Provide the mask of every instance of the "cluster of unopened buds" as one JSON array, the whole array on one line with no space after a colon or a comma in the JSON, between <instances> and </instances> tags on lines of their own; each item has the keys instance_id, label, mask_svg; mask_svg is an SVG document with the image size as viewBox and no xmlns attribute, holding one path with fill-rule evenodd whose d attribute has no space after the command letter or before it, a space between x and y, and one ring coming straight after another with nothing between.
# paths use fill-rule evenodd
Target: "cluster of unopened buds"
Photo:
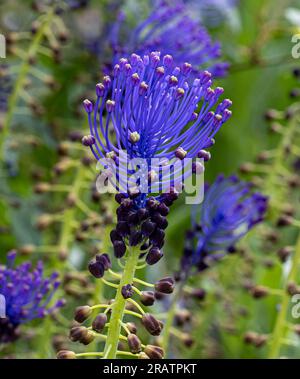
<instances>
[{"instance_id":1,"label":"cluster of unopened buds","mask_svg":"<svg viewBox=\"0 0 300 379\"><path fill-rule=\"evenodd\" d=\"M118 272L113 271L110 259L107 254L99 254L89 263L89 269L93 276L102 280L106 284L120 290L122 296L126 302L125 315L133 316L139 320L147 332L153 336L159 336L163 328L163 323L150 313L144 311L140 303L144 306L148 307L153 305L157 296L173 293L175 283L173 278L167 277L157 281L155 284L147 283L139 279L134 278L132 283L128 283L120 286L103 278L106 272L119 281L121 276ZM74 319L78 324L70 329L70 338L73 343L77 341L85 345L89 344L96 338L105 340L108 337L103 332L109 325L111 312L114 306L114 299L105 304L99 304L92 306L85 305L81 306L76 309ZM158 359L163 358L164 353L162 347L148 344L144 346L137 335L138 327L134 322L124 322L120 319L119 321L126 335L119 334L119 342L127 342L129 350L129 352L121 350L117 352L117 355L133 355L143 359ZM68 359L92 355L99 355L105 357L103 353L76 353L64 350L58 353L58 358ZM81 325L90 318L92 318L91 326L88 327ZM150 290L142 291L137 287L138 285L152 288ZM105 311L94 315L100 309ZM132 299L136 294L137 300Z\"/></svg>"}]
</instances>

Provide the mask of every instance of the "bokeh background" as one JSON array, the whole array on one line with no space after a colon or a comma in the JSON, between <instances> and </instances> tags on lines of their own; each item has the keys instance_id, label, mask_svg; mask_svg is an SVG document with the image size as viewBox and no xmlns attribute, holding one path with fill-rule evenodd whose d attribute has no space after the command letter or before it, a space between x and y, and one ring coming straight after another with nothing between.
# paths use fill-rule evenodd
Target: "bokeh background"
<instances>
[{"instance_id":1,"label":"bokeh background","mask_svg":"<svg viewBox=\"0 0 300 379\"><path fill-rule=\"evenodd\" d=\"M110 195L100 197L93 188L96 172L88 152L81 146L80 139L87 129L87 120L80 103L93 92L95 83L102 77L101 67L111 59L106 39L108 27L116 18L121 6L133 21L136 13L142 20L151 5L147 0L134 1L91 0L84 6L65 11L48 28L38 8L30 1L11 1L0 1L0 32L7 38L7 57L0 59L0 140L1 171L0 180L0 263L4 265L7 252L12 249L18 250L18 262L44 260L47 273L57 269L61 274L63 283L58 294L66 298L67 304L60 314L22 326L21 337L10 345L1 346L0 357L31 358L54 357L57 349L68 344L68 330L75 306L109 296L102 292L101 285L87 276L86 263L97 251L110 252L109 232L114 219L115 206ZM206 165L205 179L210 183L220 173L228 174L239 173L243 178L258 180L264 193L269 196L287 186L286 180L283 176L276 186L268 177L279 168L273 163L261 167L260 177L241 166L248 162L257 162L257 155L268 149L280 149L282 133L276 133L276 124L267 120L266 113L270 108L285 112L294 100L289 94L299 84L292 71L300 65L300 61L291 57L292 35L300 33L300 6L297 0L241 0L231 7L219 0L220 6L214 10L200 11L201 0L196 0L191 11L208 29L213 38L222 42L222 59L230 63L229 75L215 82L224 88L226 96L233 101L233 117L218 134L216 144L211 150L213 157ZM187 358L266 358L270 354L269 342L256 346L245 343L245 334L250 331L269 337L274 333L282 298L277 295L255 300L247 288L247 282L268 286L279 291L284 291L289 261L283 264L277 256L278 248L296 243L298 229L293 228L283 232L274 229L273 233L282 239L266 238L272 226L267 225L253 231L241 244L241 253L228 257L204 274L191 279L191 286L206 288L206 300L192 303L191 310L195 319L189 331L195 339L193 346L188 348L179 343L173 343L168 356ZM161 274L170 274L177 269L190 219L190 208L179 200L170 213L164 261L156 269L143 272L145 278L154 279ZM280 356L298 357L300 347L297 334L285 330L280 338L286 339L282 343ZM296 188L291 199L293 208L299 208L299 193ZM86 230L83 225L86 220L94 226ZM287 312L287 323L297 324L297 320L290 320ZM277 214L270 217L270 223L276 219Z\"/></svg>"}]
</instances>

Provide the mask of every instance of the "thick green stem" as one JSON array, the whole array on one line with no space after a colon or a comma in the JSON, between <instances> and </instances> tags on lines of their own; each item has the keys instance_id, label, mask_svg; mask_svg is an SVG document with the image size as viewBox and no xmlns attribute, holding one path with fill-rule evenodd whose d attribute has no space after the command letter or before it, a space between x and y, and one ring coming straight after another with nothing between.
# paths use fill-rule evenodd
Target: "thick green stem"
<instances>
[{"instance_id":1,"label":"thick green stem","mask_svg":"<svg viewBox=\"0 0 300 379\"><path fill-rule=\"evenodd\" d=\"M138 262L140 251L139 247L132 247L127 249L127 252L125 257L126 261L122 277L119 284L116 295L115 300L113 304L111 317L110 320L110 324L108 329L107 338L104 351L104 356L108 359L114 359L116 358L119 340L119 336L121 331L121 325L120 321L123 321L124 311L125 311L126 301L123 297L121 291L123 286L127 284L132 284L134 276Z\"/></svg>"},{"instance_id":2,"label":"thick green stem","mask_svg":"<svg viewBox=\"0 0 300 379\"><path fill-rule=\"evenodd\" d=\"M279 313L275 325L275 326L270 344L269 354L269 358L278 358L283 339L285 335L287 328L287 319L290 301L290 294L285 290L280 307ZM295 251L291 265L291 267L286 283L293 282L296 280L299 269L300 259L300 233L298 239L296 245Z\"/></svg>"}]
</instances>

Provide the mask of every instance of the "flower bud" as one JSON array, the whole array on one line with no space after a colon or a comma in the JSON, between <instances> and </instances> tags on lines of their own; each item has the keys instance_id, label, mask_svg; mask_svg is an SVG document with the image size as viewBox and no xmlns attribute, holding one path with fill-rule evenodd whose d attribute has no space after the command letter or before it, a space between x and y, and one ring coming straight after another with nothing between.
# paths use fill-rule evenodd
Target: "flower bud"
<instances>
[{"instance_id":1,"label":"flower bud","mask_svg":"<svg viewBox=\"0 0 300 379\"><path fill-rule=\"evenodd\" d=\"M105 254L100 254L96 255L96 261L101 263L104 267L104 270L107 270L111 268L112 267L110 258L108 254L104 253Z\"/></svg>"},{"instance_id":2,"label":"flower bud","mask_svg":"<svg viewBox=\"0 0 300 379\"><path fill-rule=\"evenodd\" d=\"M146 236L150 236L154 231L157 225L149 220L146 221L142 223L141 229L142 233Z\"/></svg>"},{"instance_id":3,"label":"flower bud","mask_svg":"<svg viewBox=\"0 0 300 379\"><path fill-rule=\"evenodd\" d=\"M169 209L166 204L162 203L158 206L158 212L163 216L167 216L169 212Z\"/></svg>"},{"instance_id":4,"label":"flower bud","mask_svg":"<svg viewBox=\"0 0 300 379\"><path fill-rule=\"evenodd\" d=\"M167 278L164 278L155 283L155 290L162 293L166 294L170 294L174 291L174 287L175 283L173 278L169 277L165 277Z\"/></svg>"},{"instance_id":5,"label":"flower bud","mask_svg":"<svg viewBox=\"0 0 300 379\"><path fill-rule=\"evenodd\" d=\"M182 160L186 157L187 153L187 151L185 151L182 147L178 147L180 148L177 148L175 152L175 156L181 160Z\"/></svg>"},{"instance_id":6,"label":"flower bud","mask_svg":"<svg viewBox=\"0 0 300 379\"><path fill-rule=\"evenodd\" d=\"M92 329L98 333L101 333L104 328L107 321L107 315L104 313L99 313L95 318L92 323Z\"/></svg>"},{"instance_id":7,"label":"flower bud","mask_svg":"<svg viewBox=\"0 0 300 379\"><path fill-rule=\"evenodd\" d=\"M116 257L117 258L121 258L125 255L126 251L126 246L124 242L122 241L115 241L113 244L114 249L114 253Z\"/></svg>"},{"instance_id":8,"label":"flower bud","mask_svg":"<svg viewBox=\"0 0 300 379\"><path fill-rule=\"evenodd\" d=\"M87 328L82 326L78 326L71 328L69 335L70 340L74 342L79 341L80 341L84 338L86 333L87 333Z\"/></svg>"},{"instance_id":9,"label":"flower bud","mask_svg":"<svg viewBox=\"0 0 300 379\"><path fill-rule=\"evenodd\" d=\"M93 105L91 101L87 99L86 98L83 102L84 107L86 112L89 113L91 113L93 110Z\"/></svg>"},{"instance_id":10,"label":"flower bud","mask_svg":"<svg viewBox=\"0 0 300 379\"><path fill-rule=\"evenodd\" d=\"M134 334L130 334L127 336L127 340L129 348L132 353L136 354L140 352L141 352L141 343L138 337Z\"/></svg>"},{"instance_id":11,"label":"flower bud","mask_svg":"<svg viewBox=\"0 0 300 379\"><path fill-rule=\"evenodd\" d=\"M95 144L95 138L91 135L87 135L83 137L82 140L82 144L85 146L91 146Z\"/></svg>"},{"instance_id":12,"label":"flower bud","mask_svg":"<svg viewBox=\"0 0 300 379\"><path fill-rule=\"evenodd\" d=\"M96 278L102 278L104 274L105 268L104 270L104 265L96 260L92 260L89 264L88 268L91 274Z\"/></svg>"},{"instance_id":13,"label":"flower bud","mask_svg":"<svg viewBox=\"0 0 300 379\"><path fill-rule=\"evenodd\" d=\"M127 329L131 332L129 333L136 334L137 332L137 328L134 322L130 322L126 323L126 325Z\"/></svg>"},{"instance_id":14,"label":"flower bud","mask_svg":"<svg viewBox=\"0 0 300 379\"><path fill-rule=\"evenodd\" d=\"M182 341L186 347L191 347L193 345L195 341L189 334L185 333L184 334L182 337Z\"/></svg>"},{"instance_id":15,"label":"flower bud","mask_svg":"<svg viewBox=\"0 0 300 379\"><path fill-rule=\"evenodd\" d=\"M191 314L188 310L184 309L177 311L175 317L175 321L178 326L183 326L185 323L190 321L191 319Z\"/></svg>"},{"instance_id":16,"label":"flower bud","mask_svg":"<svg viewBox=\"0 0 300 379\"><path fill-rule=\"evenodd\" d=\"M163 256L163 254L161 250L156 247L152 247L149 251L146 257L146 263L150 265L153 265L157 263Z\"/></svg>"},{"instance_id":17,"label":"flower bud","mask_svg":"<svg viewBox=\"0 0 300 379\"><path fill-rule=\"evenodd\" d=\"M251 296L252 294L253 298L258 299L262 298L268 295L269 293L269 289L262 286L256 286L251 289Z\"/></svg>"},{"instance_id":18,"label":"flower bud","mask_svg":"<svg viewBox=\"0 0 300 379\"><path fill-rule=\"evenodd\" d=\"M142 232L140 231L135 231L133 232L132 232L129 238L129 242L130 246L136 246L140 243L142 242L143 238Z\"/></svg>"},{"instance_id":19,"label":"flower bud","mask_svg":"<svg viewBox=\"0 0 300 379\"><path fill-rule=\"evenodd\" d=\"M141 321L146 330L152 335L155 336L161 335L160 334L162 330L163 326L162 322L158 320L152 315L148 313L145 313L142 318Z\"/></svg>"},{"instance_id":20,"label":"flower bud","mask_svg":"<svg viewBox=\"0 0 300 379\"><path fill-rule=\"evenodd\" d=\"M58 352L57 357L59 359L76 359L76 354L72 351L64 350L62 350Z\"/></svg>"},{"instance_id":21,"label":"flower bud","mask_svg":"<svg viewBox=\"0 0 300 379\"><path fill-rule=\"evenodd\" d=\"M124 221L119 221L116 226L116 230L119 235L123 237L124 237L130 233L130 228L128 222Z\"/></svg>"},{"instance_id":22,"label":"flower bud","mask_svg":"<svg viewBox=\"0 0 300 379\"><path fill-rule=\"evenodd\" d=\"M129 137L129 139L132 143L136 143L140 140L140 136L138 132L132 132Z\"/></svg>"},{"instance_id":23,"label":"flower bud","mask_svg":"<svg viewBox=\"0 0 300 379\"><path fill-rule=\"evenodd\" d=\"M131 285L129 284L125 285L124 285L121 290L122 295L124 299L127 299L132 297L134 292Z\"/></svg>"},{"instance_id":24,"label":"flower bud","mask_svg":"<svg viewBox=\"0 0 300 379\"><path fill-rule=\"evenodd\" d=\"M205 162L209 161L211 159L211 155L208 151L204 150L200 150L197 155L198 158L203 159L204 159Z\"/></svg>"},{"instance_id":25,"label":"flower bud","mask_svg":"<svg viewBox=\"0 0 300 379\"><path fill-rule=\"evenodd\" d=\"M153 305L155 301L155 297L154 292L150 291L142 291L141 293L140 300L143 305L147 306L151 306Z\"/></svg>"},{"instance_id":26,"label":"flower bud","mask_svg":"<svg viewBox=\"0 0 300 379\"><path fill-rule=\"evenodd\" d=\"M162 359L164 355L164 353L163 349L157 346L151 345L146 345L146 347L144 349L144 353L151 359Z\"/></svg>"},{"instance_id":27,"label":"flower bud","mask_svg":"<svg viewBox=\"0 0 300 379\"><path fill-rule=\"evenodd\" d=\"M203 300L204 299L206 295L206 291L204 289L198 288L200 289L193 289L191 293L191 296L199 300Z\"/></svg>"},{"instance_id":28,"label":"flower bud","mask_svg":"<svg viewBox=\"0 0 300 379\"><path fill-rule=\"evenodd\" d=\"M87 330L87 331L84 335L79 341L81 343L85 345L87 345L91 343L94 339L95 337L94 333L90 330Z\"/></svg>"},{"instance_id":29,"label":"flower bud","mask_svg":"<svg viewBox=\"0 0 300 379\"><path fill-rule=\"evenodd\" d=\"M277 253L278 256L282 263L284 263L288 258L291 254L293 250L293 248L289 246L284 246L286 247L282 247Z\"/></svg>"},{"instance_id":30,"label":"flower bud","mask_svg":"<svg viewBox=\"0 0 300 379\"><path fill-rule=\"evenodd\" d=\"M80 306L76 308L75 313L74 319L79 323L82 323L91 315L92 311L91 307L89 306Z\"/></svg>"}]
</instances>

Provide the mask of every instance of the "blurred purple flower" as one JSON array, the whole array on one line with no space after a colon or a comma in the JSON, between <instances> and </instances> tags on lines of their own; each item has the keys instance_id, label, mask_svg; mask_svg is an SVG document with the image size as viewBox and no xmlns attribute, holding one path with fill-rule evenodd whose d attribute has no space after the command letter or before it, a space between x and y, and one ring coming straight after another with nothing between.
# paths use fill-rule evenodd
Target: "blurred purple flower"
<instances>
[{"instance_id":1,"label":"blurred purple flower","mask_svg":"<svg viewBox=\"0 0 300 379\"><path fill-rule=\"evenodd\" d=\"M54 294L59 285L58 279L58 274L54 273L48 278L43 278L43 265L40 261L34 270L30 262L26 262L14 268L16 253L13 251L7 254L7 262L6 266L0 266L0 294L5 298L5 308L6 318L0 319L0 342L9 342L17 337L17 327L22 324L37 318L42 318L51 313L56 309L64 306L64 300L58 300L53 306L48 306Z\"/></svg>"},{"instance_id":2,"label":"blurred purple flower","mask_svg":"<svg viewBox=\"0 0 300 379\"><path fill-rule=\"evenodd\" d=\"M181 0L172 1L164 0L153 0L150 12L146 18L132 27L123 12L119 12L118 19L110 28L109 39L113 52L113 64L117 63L120 57L124 55L128 55L134 52L142 56L153 51L160 51L162 55L171 53L177 65L181 65L185 62L190 62L193 66L193 74L198 75L200 70L208 69L215 76L222 77L227 75L228 63L218 61L221 56L221 47L219 42L213 42L205 27L201 26L198 20L191 17L191 9ZM98 44L104 45L100 37L98 41L89 41L90 48L92 45L96 52L99 51Z\"/></svg>"},{"instance_id":3,"label":"blurred purple flower","mask_svg":"<svg viewBox=\"0 0 300 379\"><path fill-rule=\"evenodd\" d=\"M266 196L256 192L252 192L250 183L240 181L237 177L233 176L226 178L219 176L211 187L207 189L204 201L201 207L201 213L200 222L194 220L192 229L187 234L185 250L181 263L181 271L189 271L192 266L196 266L199 271L206 269L210 262L220 260L227 252L233 252L235 244L251 229L257 224L263 220L267 208L268 200ZM198 218L194 214L194 219Z\"/></svg>"}]
</instances>

